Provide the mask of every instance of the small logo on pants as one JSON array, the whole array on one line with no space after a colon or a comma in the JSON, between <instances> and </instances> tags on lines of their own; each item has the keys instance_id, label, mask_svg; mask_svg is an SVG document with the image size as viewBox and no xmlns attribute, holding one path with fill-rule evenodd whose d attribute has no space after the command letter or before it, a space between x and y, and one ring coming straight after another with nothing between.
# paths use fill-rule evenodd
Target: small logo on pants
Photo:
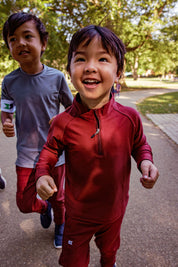
<instances>
[{"instance_id":1,"label":"small logo on pants","mask_svg":"<svg viewBox=\"0 0 178 267\"><path fill-rule=\"evenodd\" d=\"M69 240L68 239L68 244L71 245L73 244L73 241Z\"/></svg>"}]
</instances>

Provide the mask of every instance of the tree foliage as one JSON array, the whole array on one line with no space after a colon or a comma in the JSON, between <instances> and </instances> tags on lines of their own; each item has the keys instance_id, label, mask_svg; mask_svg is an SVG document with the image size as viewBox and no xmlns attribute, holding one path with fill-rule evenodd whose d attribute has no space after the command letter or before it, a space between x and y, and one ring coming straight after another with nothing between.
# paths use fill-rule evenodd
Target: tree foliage
<instances>
[{"instance_id":1,"label":"tree foliage","mask_svg":"<svg viewBox=\"0 0 178 267\"><path fill-rule=\"evenodd\" d=\"M177 52L177 18L176 14L171 13L177 1L173 0L148 0L144 1L140 0L107 0L103 1L95 0L75 0L71 1L67 0L51 0L47 1L43 0L30 0L26 1L18 0L1 0L0 5L0 26L1 32L5 21L11 13L21 11L32 12L42 19L50 36L47 49L43 56L43 62L51 66L64 70L66 64L68 47L70 39L73 33L80 28L90 24L94 24L108 27L116 33L123 41L126 47L127 52L126 57L126 71L132 71L137 76L137 72L141 74L148 69L152 69L156 73L163 73L176 70ZM1 46L0 49L1 58L0 63L0 75L3 76L8 72L17 67L17 65L11 58L1 36L0 41Z\"/></svg>"}]
</instances>

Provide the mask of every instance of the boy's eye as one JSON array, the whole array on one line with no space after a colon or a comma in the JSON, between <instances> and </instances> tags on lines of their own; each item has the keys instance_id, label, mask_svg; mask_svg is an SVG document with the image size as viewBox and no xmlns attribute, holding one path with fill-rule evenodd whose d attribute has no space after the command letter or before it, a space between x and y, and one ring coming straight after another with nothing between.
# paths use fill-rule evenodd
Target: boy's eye
<instances>
[{"instance_id":1,"label":"boy's eye","mask_svg":"<svg viewBox=\"0 0 178 267\"><path fill-rule=\"evenodd\" d=\"M80 58L76 58L75 62L84 62L86 60L83 58L78 57Z\"/></svg>"},{"instance_id":2,"label":"boy's eye","mask_svg":"<svg viewBox=\"0 0 178 267\"><path fill-rule=\"evenodd\" d=\"M100 58L99 61L103 62L107 62L108 60L107 59L103 57L104 58Z\"/></svg>"},{"instance_id":3,"label":"boy's eye","mask_svg":"<svg viewBox=\"0 0 178 267\"><path fill-rule=\"evenodd\" d=\"M14 37L10 37L9 40L11 42L13 42L17 39Z\"/></svg>"},{"instance_id":4,"label":"boy's eye","mask_svg":"<svg viewBox=\"0 0 178 267\"><path fill-rule=\"evenodd\" d=\"M27 39L33 38L32 37L32 35L29 34L24 37Z\"/></svg>"}]
</instances>

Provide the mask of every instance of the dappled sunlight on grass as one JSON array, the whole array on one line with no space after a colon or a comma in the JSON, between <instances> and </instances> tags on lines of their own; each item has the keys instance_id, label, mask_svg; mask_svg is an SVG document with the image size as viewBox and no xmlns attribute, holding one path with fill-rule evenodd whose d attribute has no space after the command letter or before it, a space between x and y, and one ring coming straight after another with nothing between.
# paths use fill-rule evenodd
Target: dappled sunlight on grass
<instances>
[{"instance_id":1,"label":"dappled sunlight on grass","mask_svg":"<svg viewBox=\"0 0 178 267\"><path fill-rule=\"evenodd\" d=\"M170 113L178 113L178 92L172 92L174 93L170 93L154 96L152 96L145 99L141 102L137 104L137 107L140 112L145 115L147 113L153 114Z\"/></svg>"}]
</instances>

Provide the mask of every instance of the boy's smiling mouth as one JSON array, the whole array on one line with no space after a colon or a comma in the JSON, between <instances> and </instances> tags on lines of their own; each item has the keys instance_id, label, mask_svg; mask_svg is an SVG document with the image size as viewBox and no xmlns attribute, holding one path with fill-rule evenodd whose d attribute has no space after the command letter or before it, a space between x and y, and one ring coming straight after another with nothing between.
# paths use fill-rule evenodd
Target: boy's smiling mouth
<instances>
[{"instance_id":1,"label":"boy's smiling mouth","mask_svg":"<svg viewBox=\"0 0 178 267\"><path fill-rule=\"evenodd\" d=\"M84 85L85 84L89 84L91 85L95 84L99 84L100 82L100 81L93 79L87 79L83 80Z\"/></svg>"},{"instance_id":2,"label":"boy's smiling mouth","mask_svg":"<svg viewBox=\"0 0 178 267\"><path fill-rule=\"evenodd\" d=\"M20 55L30 54L29 53L29 51L23 50L24 51L20 51L19 54Z\"/></svg>"}]
</instances>

